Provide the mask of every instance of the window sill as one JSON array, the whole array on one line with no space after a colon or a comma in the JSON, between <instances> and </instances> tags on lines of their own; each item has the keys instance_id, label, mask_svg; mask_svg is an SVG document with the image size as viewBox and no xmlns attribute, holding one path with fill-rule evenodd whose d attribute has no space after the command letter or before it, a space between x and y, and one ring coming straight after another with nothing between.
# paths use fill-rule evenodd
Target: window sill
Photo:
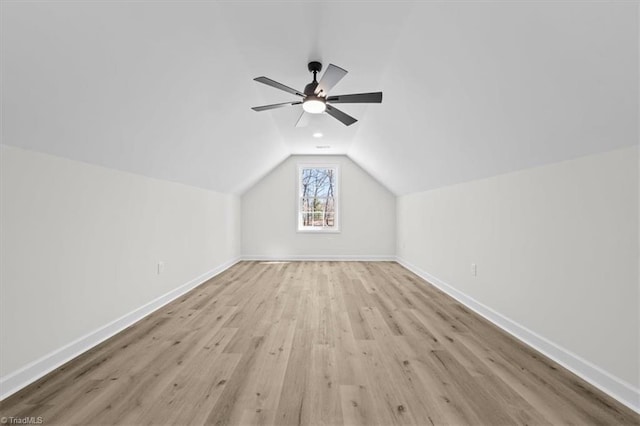
<instances>
[{"instance_id":1,"label":"window sill","mask_svg":"<svg viewBox=\"0 0 640 426\"><path fill-rule=\"evenodd\" d=\"M341 231L338 229L297 229L297 233L319 234L339 234Z\"/></svg>"}]
</instances>

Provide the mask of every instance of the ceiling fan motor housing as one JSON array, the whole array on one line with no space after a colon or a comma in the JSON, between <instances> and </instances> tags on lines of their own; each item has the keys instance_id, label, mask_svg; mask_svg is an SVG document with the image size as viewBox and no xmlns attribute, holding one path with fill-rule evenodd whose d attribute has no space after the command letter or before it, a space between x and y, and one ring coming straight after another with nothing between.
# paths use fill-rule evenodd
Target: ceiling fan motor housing
<instances>
[{"instance_id":1,"label":"ceiling fan motor housing","mask_svg":"<svg viewBox=\"0 0 640 426\"><path fill-rule=\"evenodd\" d=\"M318 85L318 82L314 80L314 81L306 85L304 90L304 94L307 96L314 96L315 94L315 90Z\"/></svg>"}]
</instances>

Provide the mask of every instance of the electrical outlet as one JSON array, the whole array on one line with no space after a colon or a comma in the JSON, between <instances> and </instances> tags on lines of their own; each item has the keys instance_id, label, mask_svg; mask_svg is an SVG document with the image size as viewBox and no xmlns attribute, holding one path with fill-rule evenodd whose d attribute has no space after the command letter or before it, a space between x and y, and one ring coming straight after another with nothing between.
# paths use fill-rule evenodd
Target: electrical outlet
<instances>
[{"instance_id":1,"label":"electrical outlet","mask_svg":"<svg viewBox=\"0 0 640 426\"><path fill-rule=\"evenodd\" d=\"M472 263L471 266L471 275L475 277L476 275L477 277L477 265L474 263Z\"/></svg>"},{"instance_id":2,"label":"electrical outlet","mask_svg":"<svg viewBox=\"0 0 640 426\"><path fill-rule=\"evenodd\" d=\"M164 272L165 267L165 263L163 261L159 261L157 264L157 274L160 275Z\"/></svg>"}]
</instances>

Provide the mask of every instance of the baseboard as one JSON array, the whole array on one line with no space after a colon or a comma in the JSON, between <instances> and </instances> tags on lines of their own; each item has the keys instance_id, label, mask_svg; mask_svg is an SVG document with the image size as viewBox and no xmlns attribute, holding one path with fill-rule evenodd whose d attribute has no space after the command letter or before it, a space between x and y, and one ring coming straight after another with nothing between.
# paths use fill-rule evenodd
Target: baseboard
<instances>
[{"instance_id":1,"label":"baseboard","mask_svg":"<svg viewBox=\"0 0 640 426\"><path fill-rule=\"evenodd\" d=\"M497 312L434 276L400 258L396 258L397 263L419 276L508 333L529 346L535 349L636 412L640 413L640 390L627 382L618 378L597 366L566 349Z\"/></svg>"},{"instance_id":2,"label":"baseboard","mask_svg":"<svg viewBox=\"0 0 640 426\"><path fill-rule=\"evenodd\" d=\"M241 258L237 257L201 275L173 290L155 299L127 314L44 356L12 373L0 378L0 401L13 394L69 361L130 326L179 297L239 262Z\"/></svg>"},{"instance_id":3,"label":"baseboard","mask_svg":"<svg viewBox=\"0 0 640 426\"><path fill-rule=\"evenodd\" d=\"M276 256L254 255L243 255L241 260L248 261L396 261L396 257L391 255L284 255Z\"/></svg>"}]
</instances>

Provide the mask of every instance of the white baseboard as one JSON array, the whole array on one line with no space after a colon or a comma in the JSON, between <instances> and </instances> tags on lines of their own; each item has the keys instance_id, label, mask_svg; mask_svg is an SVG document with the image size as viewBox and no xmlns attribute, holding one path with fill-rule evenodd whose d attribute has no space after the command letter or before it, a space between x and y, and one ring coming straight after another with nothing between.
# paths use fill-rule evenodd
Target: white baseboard
<instances>
[{"instance_id":1,"label":"white baseboard","mask_svg":"<svg viewBox=\"0 0 640 426\"><path fill-rule=\"evenodd\" d=\"M618 378L588 361L497 312L434 276L407 262L397 257L396 262L435 286L475 312L529 346L533 348L633 410L640 413L640 390L627 382Z\"/></svg>"},{"instance_id":2,"label":"white baseboard","mask_svg":"<svg viewBox=\"0 0 640 426\"><path fill-rule=\"evenodd\" d=\"M393 255L283 255L277 256L255 255L243 255L241 260L250 261L396 261L396 257Z\"/></svg>"},{"instance_id":3,"label":"white baseboard","mask_svg":"<svg viewBox=\"0 0 640 426\"><path fill-rule=\"evenodd\" d=\"M233 259L169 292L153 300L137 309L35 361L14 372L0 378L0 401L30 384L67 362L116 334L184 294L234 265L241 260L274 261L395 261L435 286L502 329L540 352L633 410L640 413L640 390L580 357L497 312L434 276L399 258L388 256L303 256L299 255L281 256L245 256Z\"/></svg>"},{"instance_id":4,"label":"white baseboard","mask_svg":"<svg viewBox=\"0 0 640 426\"><path fill-rule=\"evenodd\" d=\"M155 299L127 314L87 334L17 370L0 378L0 401L4 399L30 384L74 358L137 322L148 315L229 268L242 260L238 257L227 262L201 275L173 290Z\"/></svg>"}]
</instances>

